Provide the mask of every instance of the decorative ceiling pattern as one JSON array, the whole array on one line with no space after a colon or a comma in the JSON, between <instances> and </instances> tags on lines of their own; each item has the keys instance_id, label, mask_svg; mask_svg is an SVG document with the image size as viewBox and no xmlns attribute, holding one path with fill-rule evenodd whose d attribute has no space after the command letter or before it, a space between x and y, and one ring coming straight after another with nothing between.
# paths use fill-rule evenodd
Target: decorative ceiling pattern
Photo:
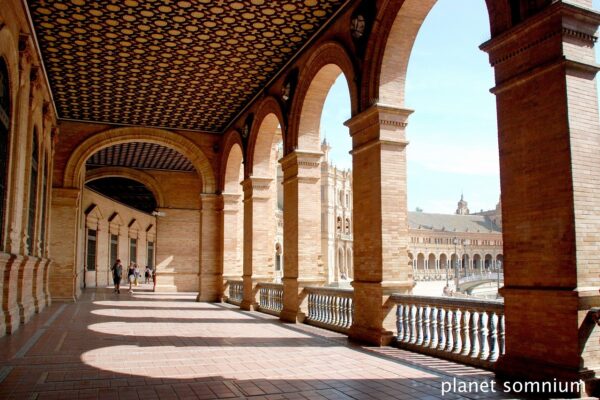
<instances>
[{"instance_id":1,"label":"decorative ceiling pattern","mask_svg":"<svg viewBox=\"0 0 600 400\"><path fill-rule=\"evenodd\" d=\"M128 167L140 169L152 169L189 172L194 171L194 167L188 159L177 151L171 149L157 144L137 142L116 145L105 148L92 155L86 162L86 167Z\"/></svg>"},{"instance_id":2,"label":"decorative ceiling pattern","mask_svg":"<svg viewBox=\"0 0 600 400\"><path fill-rule=\"evenodd\" d=\"M201 0L187 1L165 0L96 0L29 0L29 6L60 118L110 123L221 132L241 109L300 48L343 4L346 0Z\"/></svg>"},{"instance_id":3,"label":"decorative ceiling pattern","mask_svg":"<svg viewBox=\"0 0 600 400\"><path fill-rule=\"evenodd\" d=\"M152 192L142 184L136 181L130 179L118 177L112 177L108 178L102 178L85 183L87 187L112 199L144 212L150 213L156 209L157 203Z\"/></svg>"}]
</instances>

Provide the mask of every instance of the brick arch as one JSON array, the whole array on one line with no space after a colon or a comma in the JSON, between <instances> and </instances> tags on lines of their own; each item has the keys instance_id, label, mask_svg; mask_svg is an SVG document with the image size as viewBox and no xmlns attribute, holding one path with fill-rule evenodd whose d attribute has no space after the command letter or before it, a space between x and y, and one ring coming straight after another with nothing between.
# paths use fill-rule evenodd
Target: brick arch
<instances>
[{"instance_id":1,"label":"brick arch","mask_svg":"<svg viewBox=\"0 0 600 400\"><path fill-rule=\"evenodd\" d=\"M64 187L80 187L82 180L82 174L87 159L96 152L104 148L114 145L133 142L144 142L158 144L176 150L187 158L192 164L201 178L203 193L214 193L217 189L213 170L207 157L197 145L184 137L168 131L152 128L128 127L111 129L93 135L77 147L68 160L64 175Z\"/></svg>"},{"instance_id":2,"label":"brick arch","mask_svg":"<svg viewBox=\"0 0 600 400\"><path fill-rule=\"evenodd\" d=\"M121 167L102 167L86 172L85 181L86 183L95 180L108 177L125 177L141 183L149 189L153 194L157 202L157 207L164 207L165 205L164 197L160 188L159 182L151 175L145 172L131 168Z\"/></svg>"},{"instance_id":3,"label":"brick arch","mask_svg":"<svg viewBox=\"0 0 600 400\"><path fill-rule=\"evenodd\" d=\"M421 25L435 4L438 0L388 0L378 11L368 44L365 60L372 60L365 67L362 74L361 109L365 109L376 103L400 107L404 106L405 85L407 69L413 45ZM510 5L508 0L485 0L488 11L491 32L494 36L509 28L512 24L510 19L511 13Z\"/></svg>"},{"instance_id":4,"label":"brick arch","mask_svg":"<svg viewBox=\"0 0 600 400\"><path fill-rule=\"evenodd\" d=\"M340 74L344 74L350 95L351 107L351 115L357 114L358 106L358 89L356 85L356 69L344 47L339 43L330 41L321 45L313 51L304 68L299 78L299 83L291 108L287 147L313 151L320 151L320 143L319 132L323 105L331 87Z\"/></svg>"},{"instance_id":5,"label":"brick arch","mask_svg":"<svg viewBox=\"0 0 600 400\"><path fill-rule=\"evenodd\" d=\"M285 142L286 134L284 123L283 113L278 101L272 97L267 97L258 106L251 132L248 144L247 157L248 164L246 173L248 176L253 175L264 177L270 176L275 167L276 160L272 151L273 139L278 125L281 127L283 139Z\"/></svg>"},{"instance_id":6,"label":"brick arch","mask_svg":"<svg viewBox=\"0 0 600 400\"><path fill-rule=\"evenodd\" d=\"M235 178L239 173L240 167L243 163L245 167L243 147L244 148L239 132L236 130L230 130L225 136L223 140L223 150L220 164L219 179L219 191L230 193L237 193L241 192L241 186L239 183L245 178L243 176ZM231 180L237 180L237 186L240 186L234 192L227 188L233 181Z\"/></svg>"}]
</instances>

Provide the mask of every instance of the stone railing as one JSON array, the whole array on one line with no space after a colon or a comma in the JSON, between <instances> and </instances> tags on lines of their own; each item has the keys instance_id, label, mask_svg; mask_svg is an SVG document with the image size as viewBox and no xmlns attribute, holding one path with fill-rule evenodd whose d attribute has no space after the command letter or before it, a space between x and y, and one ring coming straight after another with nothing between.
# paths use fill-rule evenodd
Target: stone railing
<instances>
[{"instance_id":1,"label":"stone railing","mask_svg":"<svg viewBox=\"0 0 600 400\"><path fill-rule=\"evenodd\" d=\"M397 305L397 343L399 347L418 352L437 356L461 362L467 364L492 369L499 356L504 353L505 332L504 307L503 302L471 299L460 299L403 295L392 295L389 300Z\"/></svg>"},{"instance_id":2,"label":"stone railing","mask_svg":"<svg viewBox=\"0 0 600 400\"><path fill-rule=\"evenodd\" d=\"M283 308L283 285L275 283L262 283L257 283L257 287L259 291L259 311L279 316L280 313Z\"/></svg>"},{"instance_id":3,"label":"stone railing","mask_svg":"<svg viewBox=\"0 0 600 400\"><path fill-rule=\"evenodd\" d=\"M331 330L344 333L347 333L352 323L353 305L353 289L348 289L313 287L306 287L304 290L308 299L308 312L305 322Z\"/></svg>"},{"instance_id":4,"label":"stone railing","mask_svg":"<svg viewBox=\"0 0 600 400\"><path fill-rule=\"evenodd\" d=\"M227 302L236 305L240 305L243 300L243 281L239 280L227 280L228 292L228 297Z\"/></svg>"},{"instance_id":5,"label":"stone railing","mask_svg":"<svg viewBox=\"0 0 600 400\"><path fill-rule=\"evenodd\" d=\"M476 281L491 280L497 280L499 277L502 282L503 278L503 273L494 272L488 271L478 272L467 276L459 277L459 284Z\"/></svg>"},{"instance_id":6,"label":"stone railing","mask_svg":"<svg viewBox=\"0 0 600 400\"><path fill-rule=\"evenodd\" d=\"M446 269L441 269L439 270L413 270L413 279L416 281L442 281L446 279ZM452 279L454 274L453 270L448 270L448 276L450 280Z\"/></svg>"}]
</instances>

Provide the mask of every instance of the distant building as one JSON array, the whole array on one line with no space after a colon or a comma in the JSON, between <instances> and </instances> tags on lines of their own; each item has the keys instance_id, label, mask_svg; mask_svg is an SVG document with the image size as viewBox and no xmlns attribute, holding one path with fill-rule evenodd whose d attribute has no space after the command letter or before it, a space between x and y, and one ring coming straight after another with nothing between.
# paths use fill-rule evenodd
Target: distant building
<instances>
[{"instance_id":1,"label":"distant building","mask_svg":"<svg viewBox=\"0 0 600 400\"><path fill-rule=\"evenodd\" d=\"M493 210L470 214L467 202L462 194L455 214L437 214L418 211L408 213L409 231L409 264L413 270L414 281L437 280L445 280L447 268L449 276L454 276L454 269L457 265L462 275L478 272L496 270L501 268L503 262L502 247L502 228L501 203ZM329 157L331 146L324 140L321 147L323 153L321 169L321 251L323 266L327 273L328 284L347 286L353 277L352 184L352 171L348 169L340 169L331 164ZM276 211L277 221L277 230L275 238L275 272L277 277L281 279L283 268L283 216L282 175L280 167L277 174L278 206Z\"/></svg>"}]
</instances>

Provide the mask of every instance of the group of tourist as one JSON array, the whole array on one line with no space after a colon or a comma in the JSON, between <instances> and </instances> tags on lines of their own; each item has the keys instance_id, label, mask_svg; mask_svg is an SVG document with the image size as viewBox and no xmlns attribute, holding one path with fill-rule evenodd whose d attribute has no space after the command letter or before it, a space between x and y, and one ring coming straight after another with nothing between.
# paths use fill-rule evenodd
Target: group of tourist
<instances>
[{"instance_id":1,"label":"group of tourist","mask_svg":"<svg viewBox=\"0 0 600 400\"><path fill-rule=\"evenodd\" d=\"M129 293L133 293L133 285L137 286L139 281L141 280L141 274L137 263L131 262L128 268L127 273L127 280L129 283ZM114 293L120 294L120 286L123 276L123 266L120 259L117 259L115 263L111 266L111 270L113 275L114 289ZM156 284L156 270L146 265L145 274L145 283L150 283L151 278L155 286Z\"/></svg>"}]
</instances>

